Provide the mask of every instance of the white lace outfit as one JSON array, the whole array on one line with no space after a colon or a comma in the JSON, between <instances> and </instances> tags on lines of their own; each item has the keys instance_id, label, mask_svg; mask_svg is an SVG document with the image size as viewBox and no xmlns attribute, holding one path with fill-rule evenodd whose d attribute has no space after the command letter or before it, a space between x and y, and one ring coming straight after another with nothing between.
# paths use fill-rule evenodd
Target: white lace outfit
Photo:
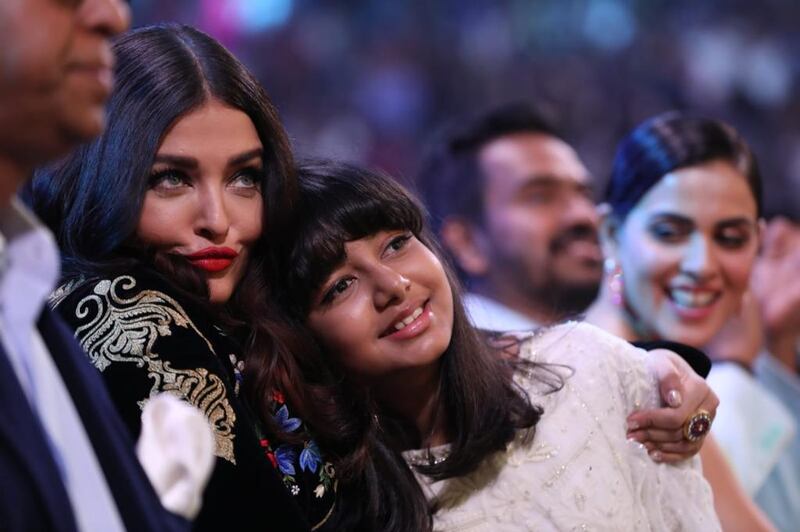
<instances>
[{"instance_id":1,"label":"white lace outfit","mask_svg":"<svg viewBox=\"0 0 800 532\"><path fill-rule=\"evenodd\" d=\"M573 322L554 327L522 341L520 356L538 363L558 364L550 367L566 377L563 390L548 394L542 382L521 374L517 380L544 411L532 440L526 444L521 432L505 452L492 455L471 475L435 482L423 476L418 476L429 499L438 498L441 507L435 516L435 530L440 531L671 531L713 531L721 529L713 508L712 491L702 475L699 458L695 457L678 465L657 464L649 458L644 447L626 439L626 416L635 409L657 405L656 381L647 370L647 353L591 325ZM426 449L404 453L410 464L430 459ZM432 449L433 457L446 456L447 446Z\"/></svg>"}]
</instances>

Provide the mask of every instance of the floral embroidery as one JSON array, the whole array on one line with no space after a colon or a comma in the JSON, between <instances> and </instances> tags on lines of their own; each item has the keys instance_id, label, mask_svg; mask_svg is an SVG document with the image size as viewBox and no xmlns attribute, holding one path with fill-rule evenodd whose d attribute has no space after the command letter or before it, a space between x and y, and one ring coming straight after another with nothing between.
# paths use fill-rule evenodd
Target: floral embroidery
<instances>
[{"instance_id":1,"label":"floral embroidery","mask_svg":"<svg viewBox=\"0 0 800 532\"><path fill-rule=\"evenodd\" d=\"M289 417L288 408L284 403L277 412L274 417L275 420L284 432L293 432L301 426L301 421L297 418Z\"/></svg>"},{"instance_id":2,"label":"floral embroidery","mask_svg":"<svg viewBox=\"0 0 800 532\"><path fill-rule=\"evenodd\" d=\"M278 469L278 463L275 454L271 449L270 444L268 439L262 438L259 443L264 450L266 456L269 460L274 468Z\"/></svg>"},{"instance_id":3,"label":"floral embroidery","mask_svg":"<svg viewBox=\"0 0 800 532\"><path fill-rule=\"evenodd\" d=\"M294 466L294 463L297 457L297 451L288 444L283 444L276 449L275 453L280 471L286 475L293 476L297 474Z\"/></svg>"},{"instance_id":4,"label":"floral embroidery","mask_svg":"<svg viewBox=\"0 0 800 532\"><path fill-rule=\"evenodd\" d=\"M312 439L311 441L306 442L303 449L300 454L300 463L301 469L315 473L321 461L320 451L317 444Z\"/></svg>"},{"instance_id":5,"label":"floral embroidery","mask_svg":"<svg viewBox=\"0 0 800 532\"><path fill-rule=\"evenodd\" d=\"M229 353L229 359L232 365L234 376L235 381L234 386L234 394L238 397L242 382L243 382L243 373L245 364L243 360L238 360L234 353Z\"/></svg>"},{"instance_id":6,"label":"floral embroidery","mask_svg":"<svg viewBox=\"0 0 800 532\"><path fill-rule=\"evenodd\" d=\"M313 439L307 439L300 450L297 445L287 444L281 444L274 448L268 438L260 436L260 444L266 457L275 469L281 472L283 483L291 493L296 496L302 494L300 476L304 474L312 477L314 484L313 493L316 498L322 498L328 493L336 490L335 469L331 463L323 462L322 454L318 445ZM298 432L303 430L302 420L291 416L283 393L277 390L272 392L273 418L283 432ZM261 432L261 427L256 428Z\"/></svg>"}]
</instances>

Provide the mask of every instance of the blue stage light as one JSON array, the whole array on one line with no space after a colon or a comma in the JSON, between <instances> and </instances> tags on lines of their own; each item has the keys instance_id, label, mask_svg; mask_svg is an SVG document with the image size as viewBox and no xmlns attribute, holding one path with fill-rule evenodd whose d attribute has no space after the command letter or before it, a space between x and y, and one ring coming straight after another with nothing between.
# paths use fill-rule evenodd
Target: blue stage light
<instances>
[{"instance_id":1,"label":"blue stage light","mask_svg":"<svg viewBox=\"0 0 800 532\"><path fill-rule=\"evenodd\" d=\"M235 9L239 25L242 30L249 32L254 32L281 26L288 21L292 13L294 6L294 0L236 0L236 5Z\"/></svg>"}]
</instances>

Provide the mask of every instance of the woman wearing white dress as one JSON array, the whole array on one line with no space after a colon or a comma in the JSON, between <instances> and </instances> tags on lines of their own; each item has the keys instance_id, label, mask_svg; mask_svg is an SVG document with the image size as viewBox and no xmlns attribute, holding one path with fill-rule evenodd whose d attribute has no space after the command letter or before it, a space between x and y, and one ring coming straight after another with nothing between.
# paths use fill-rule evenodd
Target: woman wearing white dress
<instances>
[{"instance_id":1,"label":"woman wearing white dress","mask_svg":"<svg viewBox=\"0 0 800 532\"><path fill-rule=\"evenodd\" d=\"M749 147L733 128L719 121L688 116L678 113L667 113L643 122L623 139L616 154L606 199L608 208L601 231L608 275L598 299L589 311L586 320L628 340L672 340L702 349L741 306L759 245L761 205L761 177ZM737 481L712 435L701 450L704 470L713 489L718 512L725 531L751 531L772 529ZM665 438L648 447L655 456L668 457L681 442ZM745 442L731 441L734 447Z\"/></svg>"}]
</instances>

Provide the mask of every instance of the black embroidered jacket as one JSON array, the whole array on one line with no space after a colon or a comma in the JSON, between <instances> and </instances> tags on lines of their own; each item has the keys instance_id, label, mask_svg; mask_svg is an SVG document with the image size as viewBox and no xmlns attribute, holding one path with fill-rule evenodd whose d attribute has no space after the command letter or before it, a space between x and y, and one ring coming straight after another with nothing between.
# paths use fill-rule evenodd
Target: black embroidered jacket
<instances>
[{"instance_id":1,"label":"black embroidered jacket","mask_svg":"<svg viewBox=\"0 0 800 532\"><path fill-rule=\"evenodd\" d=\"M316 529L322 526L333 511L336 497L336 482L333 467L324 461L315 442L309 438L303 445L273 445L239 395L241 376L241 351L237 343L213 324L212 318L204 308L181 297L160 275L140 269L133 273L106 278L78 279L66 282L51 295L51 304L75 331L75 336L105 380L111 396L134 438L138 438L141 427L141 410L150 396L163 392L173 393L201 410L212 427L216 444L216 465L204 495L203 508L195 523L195 530L284 531ZM273 394L274 416L285 430L305 431L301 421L293 417L280 391Z\"/></svg>"}]
</instances>

